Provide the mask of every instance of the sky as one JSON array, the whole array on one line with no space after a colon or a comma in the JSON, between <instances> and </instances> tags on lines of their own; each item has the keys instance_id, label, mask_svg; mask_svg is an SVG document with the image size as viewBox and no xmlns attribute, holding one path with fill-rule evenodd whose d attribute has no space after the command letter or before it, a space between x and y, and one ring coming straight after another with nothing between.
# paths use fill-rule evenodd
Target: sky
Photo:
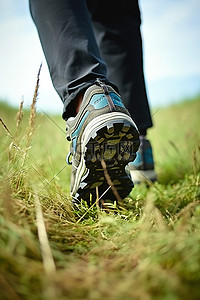
<instances>
[{"instance_id":1,"label":"sky","mask_svg":"<svg viewBox=\"0 0 200 300\"><path fill-rule=\"evenodd\" d=\"M143 42L144 62L144 71L150 105L153 107L167 105L185 98L194 96L200 92L200 4L200 0L139 0L141 10L142 22L141 30ZM59 97L53 88L49 74L47 65L43 54L35 26L30 16L28 0L0 0L0 39L1 43L0 50L0 99L4 100L13 105L18 106L23 97L25 106L30 106L34 90L38 70L42 61L43 64L40 79L40 84L39 95L37 104L38 110L42 109L46 112L62 113L62 103Z\"/></svg>"}]
</instances>

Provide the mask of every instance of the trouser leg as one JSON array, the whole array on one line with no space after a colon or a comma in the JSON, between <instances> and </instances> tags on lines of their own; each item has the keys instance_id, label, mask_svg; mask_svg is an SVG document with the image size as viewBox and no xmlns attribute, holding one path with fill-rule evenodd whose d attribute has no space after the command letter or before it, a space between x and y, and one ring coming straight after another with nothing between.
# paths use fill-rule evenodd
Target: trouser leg
<instances>
[{"instance_id":1,"label":"trouser leg","mask_svg":"<svg viewBox=\"0 0 200 300\"><path fill-rule=\"evenodd\" d=\"M108 78L117 85L125 104L141 132L145 132L146 129L152 126L152 122L146 91L143 70L142 42L140 28L141 21L140 16L140 12L137 0L88 0L88 6L92 16L92 20L95 32L97 42L99 46L102 57L106 63L108 72Z\"/></svg>"},{"instance_id":2,"label":"trouser leg","mask_svg":"<svg viewBox=\"0 0 200 300\"><path fill-rule=\"evenodd\" d=\"M66 119L74 114L74 105L73 101L78 94L92 84L97 77L102 78L106 80L107 76L106 66L100 55L93 31L91 21L86 2L82 0L30 0L30 11L37 28L39 36L47 62L54 87L58 93L64 104L64 110L63 117Z\"/></svg>"}]
</instances>

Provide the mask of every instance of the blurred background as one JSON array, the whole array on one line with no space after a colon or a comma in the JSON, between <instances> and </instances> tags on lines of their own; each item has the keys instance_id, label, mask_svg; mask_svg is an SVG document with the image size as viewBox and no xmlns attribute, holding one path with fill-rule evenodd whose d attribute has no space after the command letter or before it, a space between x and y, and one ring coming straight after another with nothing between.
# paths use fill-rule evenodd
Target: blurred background
<instances>
[{"instance_id":1,"label":"blurred background","mask_svg":"<svg viewBox=\"0 0 200 300\"><path fill-rule=\"evenodd\" d=\"M164 106L195 96L200 93L200 0L139 0L142 18L142 24L141 28L143 40L144 62L144 70L150 105L153 107ZM1 101L6 101L10 104L18 107L23 96L24 100L24 106L29 107L31 103L35 85L37 73L41 62L43 63L40 79L40 87L37 107L47 112L62 113L62 102L53 88L44 56L43 55L36 29L30 15L28 0L0 0L0 39L1 43L0 50L0 97Z\"/></svg>"}]
</instances>

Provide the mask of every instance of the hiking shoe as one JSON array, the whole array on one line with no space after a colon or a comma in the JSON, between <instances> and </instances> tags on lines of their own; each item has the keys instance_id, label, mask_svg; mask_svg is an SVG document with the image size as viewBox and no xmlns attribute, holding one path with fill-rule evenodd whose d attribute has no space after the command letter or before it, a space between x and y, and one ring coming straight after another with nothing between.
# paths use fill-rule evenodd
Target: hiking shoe
<instances>
[{"instance_id":1,"label":"hiking shoe","mask_svg":"<svg viewBox=\"0 0 200 300\"><path fill-rule=\"evenodd\" d=\"M134 183L149 182L153 182L157 180L156 175L154 168L154 162L151 144L150 145L150 141L143 136L140 136L140 145L138 150L136 154L136 158L133 162L129 163L127 167L126 168L127 173L130 174L132 179Z\"/></svg>"},{"instance_id":2,"label":"hiking shoe","mask_svg":"<svg viewBox=\"0 0 200 300\"><path fill-rule=\"evenodd\" d=\"M104 192L107 199L111 200L115 200L115 196L109 187L108 178L105 178L105 167L111 181L122 199L128 195L133 187L133 183L131 179L125 171L125 166L130 162L134 160L140 143L138 130L129 113L125 107L118 93L112 87L105 84L98 79L93 86L88 88L85 93L83 99L80 109L76 117L72 117L67 120L67 139L72 141L71 146L71 150L67 158L67 162L72 164L71 183L71 194L73 199L73 203L78 203L82 198L90 204L96 202L96 187L98 187L99 198ZM70 156L73 157L70 163ZM102 167L103 162L105 163Z\"/></svg>"}]
</instances>

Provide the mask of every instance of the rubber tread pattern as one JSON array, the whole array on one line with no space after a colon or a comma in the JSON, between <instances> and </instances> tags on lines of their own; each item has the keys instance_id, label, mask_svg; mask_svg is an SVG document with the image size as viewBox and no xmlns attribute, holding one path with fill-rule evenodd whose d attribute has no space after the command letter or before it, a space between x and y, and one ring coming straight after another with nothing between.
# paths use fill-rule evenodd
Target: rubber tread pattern
<instances>
[{"instance_id":1,"label":"rubber tread pattern","mask_svg":"<svg viewBox=\"0 0 200 300\"><path fill-rule=\"evenodd\" d=\"M96 186L98 186L99 192L99 196L101 196L109 186L105 177L103 168L101 162L101 158L105 161L108 173L120 196L123 199L128 196L134 186L132 181L125 171L125 166L134 160L140 143L137 129L132 124L128 125L124 123L115 123L110 127L105 126L92 135L87 144L84 157L86 166L88 170L87 175L82 178L76 196L79 199L83 199L89 203L91 198L90 194L92 194L92 202L96 202ZM116 199L111 189L103 196L103 200L109 199L114 202Z\"/></svg>"}]
</instances>

